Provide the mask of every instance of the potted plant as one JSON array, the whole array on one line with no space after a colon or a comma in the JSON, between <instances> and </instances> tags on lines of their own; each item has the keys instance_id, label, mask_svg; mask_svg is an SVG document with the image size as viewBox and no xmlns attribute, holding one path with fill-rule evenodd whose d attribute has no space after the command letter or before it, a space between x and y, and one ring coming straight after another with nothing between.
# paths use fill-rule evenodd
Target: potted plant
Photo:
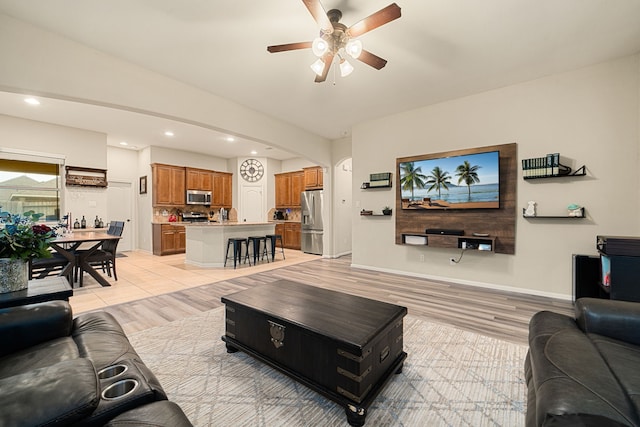
<instances>
[{"instance_id":1,"label":"potted plant","mask_svg":"<svg viewBox=\"0 0 640 427\"><path fill-rule=\"evenodd\" d=\"M383 215L390 215L392 214L392 210L389 206L385 206L382 211Z\"/></svg>"},{"instance_id":2,"label":"potted plant","mask_svg":"<svg viewBox=\"0 0 640 427\"><path fill-rule=\"evenodd\" d=\"M55 232L45 224L34 223L43 215L30 211L22 215L12 215L6 212L0 213L0 293L11 292L27 288L28 282L28 263L30 259L52 257L49 248L49 242L55 238Z\"/></svg>"}]
</instances>

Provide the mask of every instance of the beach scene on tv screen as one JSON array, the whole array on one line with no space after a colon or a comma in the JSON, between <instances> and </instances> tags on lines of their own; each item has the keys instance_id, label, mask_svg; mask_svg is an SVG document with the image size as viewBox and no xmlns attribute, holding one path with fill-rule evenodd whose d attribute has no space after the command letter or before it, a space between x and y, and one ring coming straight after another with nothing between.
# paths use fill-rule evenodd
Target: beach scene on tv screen
<instances>
[{"instance_id":1,"label":"beach scene on tv screen","mask_svg":"<svg viewBox=\"0 0 640 427\"><path fill-rule=\"evenodd\" d=\"M499 208L499 151L488 152L439 158L402 162L398 163L402 203L402 209L458 209Z\"/></svg>"}]
</instances>

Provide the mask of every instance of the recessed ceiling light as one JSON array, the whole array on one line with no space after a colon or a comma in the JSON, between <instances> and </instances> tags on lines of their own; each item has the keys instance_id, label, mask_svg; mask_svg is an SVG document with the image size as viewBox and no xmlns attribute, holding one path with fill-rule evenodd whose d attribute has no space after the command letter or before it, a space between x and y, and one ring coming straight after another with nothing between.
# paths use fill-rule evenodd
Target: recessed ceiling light
<instances>
[{"instance_id":1,"label":"recessed ceiling light","mask_svg":"<svg viewBox=\"0 0 640 427\"><path fill-rule=\"evenodd\" d=\"M230 142L234 142L235 140L236 139L230 136L229 136L225 138L226 140L226 141Z\"/></svg>"},{"instance_id":2,"label":"recessed ceiling light","mask_svg":"<svg viewBox=\"0 0 640 427\"><path fill-rule=\"evenodd\" d=\"M29 104L32 105L40 105L40 103L37 99L33 98L26 98L24 101Z\"/></svg>"},{"instance_id":3,"label":"recessed ceiling light","mask_svg":"<svg viewBox=\"0 0 640 427\"><path fill-rule=\"evenodd\" d=\"M173 137L174 135L175 134L171 131L166 131L165 130L164 135L168 137Z\"/></svg>"},{"instance_id":4,"label":"recessed ceiling light","mask_svg":"<svg viewBox=\"0 0 640 427\"><path fill-rule=\"evenodd\" d=\"M128 143L126 141L122 141L121 140L120 145L124 146L128 146Z\"/></svg>"},{"instance_id":5,"label":"recessed ceiling light","mask_svg":"<svg viewBox=\"0 0 640 427\"><path fill-rule=\"evenodd\" d=\"M256 150L252 150L251 153L252 155L256 155L257 153L257 151Z\"/></svg>"}]
</instances>

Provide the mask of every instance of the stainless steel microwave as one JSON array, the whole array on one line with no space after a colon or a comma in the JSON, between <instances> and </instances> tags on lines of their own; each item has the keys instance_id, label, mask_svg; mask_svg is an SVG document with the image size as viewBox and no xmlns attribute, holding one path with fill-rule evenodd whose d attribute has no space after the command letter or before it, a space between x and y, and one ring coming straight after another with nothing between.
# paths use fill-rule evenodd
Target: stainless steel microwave
<instances>
[{"instance_id":1,"label":"stainless steel microwave","mask_svg":"<svg viewBox=\"0 0 640 427\"><path fill-rule=\"evenodd\" d=\"M212 193L211 191L191 190L186 190L186 203L189 205L205 205L209 206L211 203Z\"/></svg>"}]
</instances>

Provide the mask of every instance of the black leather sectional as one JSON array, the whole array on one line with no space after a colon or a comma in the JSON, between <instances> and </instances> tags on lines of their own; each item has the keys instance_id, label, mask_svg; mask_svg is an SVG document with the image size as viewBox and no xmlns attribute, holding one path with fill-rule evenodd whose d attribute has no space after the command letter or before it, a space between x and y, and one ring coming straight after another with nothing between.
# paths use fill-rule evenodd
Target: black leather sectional
<instances>
[{"instance_id":1,"label":"black leather sectional","mask_svg":"<svg viewBox=\"0 0 640 427\"><path fill-rule=\"evenodd\" d=\"M64 300L0 309L0 426L74 425L83 426L164 426L179 427L192 425L178 406L169 401L160 384L135 351L115 318L106 312L92 312L73 318L70 305Z\"/></svg>"},{"instance_id":2,"label":"black leather sectional","mask_svg":"<svg viewBox=\"0 0 640 427\"><path fill-rule=\"evenodd\" d=\"M588 426L601 427L640 426L640 303L592 298L582 298L577 301L575 307L575 318L547 311L539 312L532 317L529 327L529 350L525 363L525 373L528 390L526 426Z\"/></svg>"}]
</instances>

